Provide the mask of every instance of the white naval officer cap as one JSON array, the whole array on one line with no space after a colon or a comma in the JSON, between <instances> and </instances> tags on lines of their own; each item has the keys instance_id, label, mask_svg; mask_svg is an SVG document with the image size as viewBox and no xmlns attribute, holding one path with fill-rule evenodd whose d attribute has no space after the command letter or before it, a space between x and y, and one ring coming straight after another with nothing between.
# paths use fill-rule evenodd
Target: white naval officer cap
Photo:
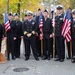
<instances>
[{"instance_id":1,"label":"white naval officer cap","mask_svg":"<svg viewBox=\"0 0 75 75\"><path fill-rule=\"evenodd\" d=\"M19 14L18 13L14 13L14 16L19 16Z\"/></svg>"},{"instance_id":2,"label":"white naval officer cap","mask_svg":"<svg viewBox=\"0 0 75 75\"><path fill-rule=\"evenodd\" d=\"M59 10L63 9L63 6L62 5L58 5L57 4L56 9Z\"/></svg>"},{"instance_id":3,"label":"white naval officer cap","mask_svg":"<svg viewBox=\"0 0 75 75\"><path fill-rule=\"evenodd\" d=\"M75 9L73 9L72 12L72 14L75 14Z\"/></svg>"}]
</instances>

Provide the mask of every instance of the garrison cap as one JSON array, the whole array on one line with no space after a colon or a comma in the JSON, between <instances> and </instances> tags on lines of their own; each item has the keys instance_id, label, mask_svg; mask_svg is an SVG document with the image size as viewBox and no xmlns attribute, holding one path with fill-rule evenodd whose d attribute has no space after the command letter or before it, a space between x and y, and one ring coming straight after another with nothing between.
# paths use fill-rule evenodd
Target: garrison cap
<instances>
[{"instance_id":1,"label":"garrison cap","mask_svg":"<svg viewBox=\"0 0 75 75\"><path fill-rule=\"evenodd\" d=\"M39 11L41 11L40 7L38 10Z\"/></svg>"},{"instance_id":2,"label":"garrison cap","mask_svg":"<svg viewBox=\"0 0 75 75\"><path fill-rule=\"evenodd\" d=\"M48 14L48 12L45 8L44 12L47 12Z\"/></svg>"},{"instance_id":3,"label":"garrison cap","mask_svg":"<svg viewBox=\"0 0 75 75\"><path fill-rule=\"evenodd\" d=\"M13 16L13 14L11 13L9 13L8 16Z\"/></svg>"}]
</instances>

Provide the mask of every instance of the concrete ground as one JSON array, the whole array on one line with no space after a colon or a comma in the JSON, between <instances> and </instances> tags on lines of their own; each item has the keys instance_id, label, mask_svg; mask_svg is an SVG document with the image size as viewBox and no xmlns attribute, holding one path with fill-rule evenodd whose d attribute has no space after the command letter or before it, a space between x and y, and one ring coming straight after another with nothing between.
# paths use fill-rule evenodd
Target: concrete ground
<instances>
[{"instance_id":1,"label":"concrete ground","mask_svg":"<svg viewBox=\"0 0 75 75\"><path fill-rule=\"evenodd\" d=\"M25 57L23 56L24 52L24 45L22 41L21 48L21 58L19 59L14 60L16 61L12 60L8 61L4 64L0 64L0 75L75 75L75 63L71 63L71 60L69 60L65 59L65 61L61 63L62 62L57 61L59 62L55 62L54 59L49 60L51 61L45 60L41 60L41 59L40 57L40 61L36 61L33 56L34 55L31 55L30 60L26 61L25 62ZM29 70L28 71L16 72L13 70L16 68L28 68Z\"/></svg>"},{"instance_id":2,"label":"concrete ground","mask_svg":"<svg viewBox=\"0 0 75 75\"><path fill-rule=\"evenodd\" d=\"M55 62L54 59L49 60L51 61L45 60L41 60L41 59L40 57L40 61L36 61L32 55L31 54L30 60L26 61L24 59L26 58L22 55L20 59L16 59L15 61L13 60L8 61L4 64L0 64L0 75L75 75L75 63L71 63L71 60L69 60L65 59L65 61L61 63L62 62L57 61L59 62ZM29 68L29 70L27 71L19 72L15 72L14 69L17 68Z\"/></svg>"}]
</instances>

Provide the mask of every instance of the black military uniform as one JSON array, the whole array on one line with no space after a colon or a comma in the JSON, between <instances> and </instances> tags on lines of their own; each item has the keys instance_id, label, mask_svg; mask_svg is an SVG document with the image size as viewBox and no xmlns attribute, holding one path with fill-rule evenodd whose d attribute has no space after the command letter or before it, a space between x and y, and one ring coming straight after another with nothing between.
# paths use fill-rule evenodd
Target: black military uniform
<instances>
[{"instance_id":1,"label":"black military uniform","mask_svg":"<svg viewBox=\"0 0 75 75\"><path fill-rule=\"evenodd\" d=\"M47 59L50 60L50 56L51 48L51 43L52 45L50 35L52 35L53 29L52 24L52 20L50 18L46 17L46 19L44 16L43 25L43 33L44 45L44 55L43 60ZM48 13L48 11L46 10L43 12Z\"/></svg>"},{"instance_id":2,"label":"black military uniform","mask_svg":"<svg viewBox=\"0 0 75 75\"><path fill-rule=\"evenodd\" d=\"M71 59L71 53L70 46L70 42L67 42L68 54L68 55L67 59Z\"/></svg>"},{"instance_id":3,"label":"black military uniform","mask_svg":"<svg viewBox=\"0 0 75 75\"><path fill-rule=\"evenodd\" d=\"M72 39L72 62L75 63L75 18L73 18L71 23L71 27ZM72 10L72 18L73 16L74 14L75 16L75 10Z\"/></svg>"},{"instance_id":4,"label":"black military uniform","mask_svg":"<svg viewBox=\"0 0 75 75\"><path fill-rule=\"evenodd\" d=\"M22 23L21 21L17 20L15 20L16 24L16 29L15 27L16 31L16 35L15 46L15 56L16 58L20 58L20 50L21 40L21 36L23 36ZM16 13L14 16L16 17L17 15L17 17L20 16Z\"/></svg>"},{"instance_id":5,"label":"black military uniform","mask_svg":"<svg viewBox=\"0 0 75 75\"><path fill-rule=\"evenodd\" d=\"M30 46L31 46L33 53L34 56L36 60L40 60L38 58L36 44L36 35L35 35L37 28L37 26L34 20L33 19L29 20L29 19L25 21L23 25L23 31L24 35L25 49L25 55L26 59L24 60L28 60L30 56ZM32 16L32 13L29 13L26 15L31 16ZM31 34L31 36L29 37L26 35Z\"/></svg>"},{"instance_id":6,"label":"black military uniform","mask_svg":"<svg viewBox=\"0 0 75 75\"><path fill-rule=\"evenodd\" d=\"M39 18L40 16L39 14L36 18L37 31L38 36L37 34L36 37L36 42L38 53L39 56L41 56L41 46L40 33L39 22ZM41 9L38 9L39 12L41 12Z\"/></svg>"},{"instance_id":7,"label":"black military uniform","mask_svg":"<svg viewBox=\"0 0 75 75\"><path fill-rule=\"evenodd\" d=\"M12 59L15 60L15 59L14 55L15 57L14 52L14 37L16 37L16 32L15 31L16 29L15 28L16 26L15 21L12 20L11 22L9 19L10 27L10 31L9 29L6 33L7 39L7 46L8 50L7 53L8 57L7 55L7 60L10 60L10 52L12 56ZM10 12L8 16L12 16L12 14Z\"/></svg>"},{"instance_id":8,"label":"black military uniform","mask_svg":"<svg viewBox=\"0 0 75 75\"><path fill-rule=\"evenodd\" d=\"M58 61L63 62L64 61L65 53L65 48L64 39L62 35L61 36L63 22L64 14L61 13L60 15L58 14L55 18L55 35L56 43L56 47L58 58L57 57L55 61ZM57 10L62 10L63 7L60 5L58 5L57 8Z\"/></svg>"},{"instance_id":9,"label":"black military uniform","mask_svg":"<svg viewBox=\"0 0 75 75\"><path fill-rule=\"evenodd\" d=\"M1 45L3 34L3 27L0 23L0 53L1 51Z\"/></svg>"}]
</instances>

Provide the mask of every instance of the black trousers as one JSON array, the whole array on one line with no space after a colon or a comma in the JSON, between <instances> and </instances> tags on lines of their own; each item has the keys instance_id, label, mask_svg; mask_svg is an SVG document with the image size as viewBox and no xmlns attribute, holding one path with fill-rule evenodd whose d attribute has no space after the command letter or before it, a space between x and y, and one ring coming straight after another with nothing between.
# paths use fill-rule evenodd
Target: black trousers
<instances>
[{"instance_id":1,"label":"black trousers","mask_svg":"<svg viewBox=\"0 0 75 75\"><path fill-rule=\"evenodd\" d=\"M0 53L1 51L1 46L2 38L0 38Z\"/></svg>"},{"instance_id":2,"label":"black trousers","mask_svg":"<svg viewBox=\"0 0 75 75\"><path fill-rule=\"evenodd\" d=\"M7 49L8 47L7 56L8 54L7 59L10 59L10 52L12 56L12 60L13 59L15 55L14 54L14 37L12 36L7 36Z\"/></svg>"},{"instance_id":3,"label":"black trousers","mask_svg":"<svg viewBox=\"0 0 75 75\"><path fill-rule=\"evenodd\" d=\"M35 36L27 39L24 38L25 48L25 57L30 57L30 46L31 46L33 54L35 58L38 57L38 52L36 46L36 37Z\"/></svg>"},{"instance_id":4,"label":"black trousers","mask_svg":"<svg viewBox=\"0 0 75 75\"><path fill-rule=\"evenodd\" d=\"M70 46L70 42L67 42L68 53L68 57L71 58Z\"/></svg>"},{"instance_id":5,"label":"black trousers","mask_svg":"<svg viewBox=\"0 0 75 75\"><path fill-rule=\"evenodd\" d=\"M20 49L21 41L21 37L19 35L15 41L15 49L14 47L15 52L15 56L16 58L20 57Z\"/></svg>"},{"instance_id":6,"label":"black trousers","mask_svg":"<svg viewBox=\"0 0 75 75\"><path fill-rule=\"evenodd\" d=\"M51 43L50 41L51 48L50 52L51 50L50 54L50 56L51 54L53 58L53 38L51 38Z\"/></svg>"},{"instance_id":7,"label":"black trousers","mask_svg":"<svg viewBox=\"0 0 75 75\"><path fill-rule=\"evenodd\" d=\"M61 37L55 37L56 39L56 48L59 60L60 59L64 59L65 57L65 47L64 38L60 36Z\"/></svg>"},{"instance_id":8,"label":"black trousers","mask_svg":"<svg viewBox=\"0 0 75 75\"><path fill-rule=\"evenodd\" d=\"M72 57L74 57L75 59L75 38L73 38L72 41Z\"/></svg>"},{"instance_id":9,"label":"black trousers","mask_svg":"<svg viewBox=\"0 0 75 75\"><path fill-rule=\"evenodd\" d=\"M51 47L51 39L48 39L44 38L44 56L46 57L50 57L50 53L52 48Z\"/></svg>"},{"instance_id":10,"label":"black trousers","mask_svg":"<svg viewBox=\"0 0 75 75\"><path fill-rule=\"evenodd\" d=\"M56 47L56 38L55 41L55 58L59 57L58 56L58 55Z\"/></svg>"},{"instance_id":11,"label":"black trousers","mask_svg":"<svg viewBox=\"0 0 75 75\"><path fill-rule=\"evenodd\" d=\"M41 41L38 36L37 38L36 36L36 45L38 53L38 56L41 56Z\"/></svg>"}]
</instances>

